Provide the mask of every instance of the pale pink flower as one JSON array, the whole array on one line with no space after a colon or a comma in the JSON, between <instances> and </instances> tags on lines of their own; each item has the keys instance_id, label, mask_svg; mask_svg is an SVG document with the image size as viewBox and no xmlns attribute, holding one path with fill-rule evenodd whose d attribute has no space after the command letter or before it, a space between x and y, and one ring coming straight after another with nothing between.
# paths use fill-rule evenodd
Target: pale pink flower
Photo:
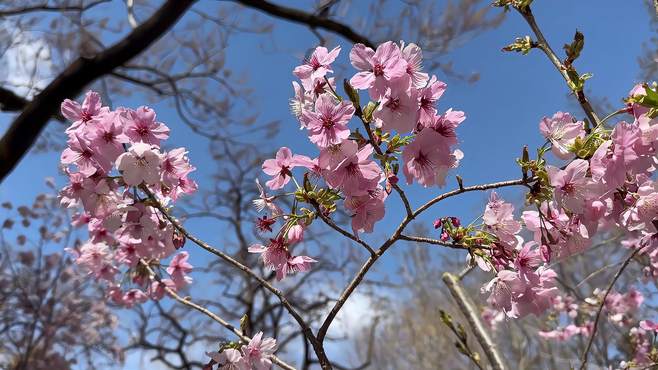
<instances>
[{"instance_id":1,"label":"pale pink flower","mask_svg":"<svg viewBox=\"0 0 658 370\"><path fill-rule=\"evenodd\" d=\"M82 105L77 102L67 99L64 100L61 105L61 112L64 117L73 122L71 126L65 130L68 132L74 131L90 122L95 121L109 111L109 107L102 107L100 95L96 92L92 91L88 91L85 96Z\"/></svg>"},{"instance_id":2,"label":"pale pink flower","mask_svg":"<svg viewBox=\"0 0 658 370\"><path fill-rule=\"evenodd\" d=\"M425 187L436 185L443 186L445 183L445 176L450 169L457 167L462 152L456 151L451 153L449 145L445 137L434 131L429 129L425 129L419 133L413 141L405 147L402 154L403 164L403 171L409 185L415 180Z\"/></svg>"},{"instance_id":3,"label":"pale pink flower","mask_svg":"<svg viewBox=\"0 0 658 370\"><path fill-rule=\"evenodd\" d=\"M249 367L247 368L254 370L266 370L270 369L272 363L268 356L273 355L276 350L276 340L272 338L263 338L263 332L258 332L250 341L247 345L241 348L244 360Z\"/></svg>"},{"instance_id":4,"label":"pale pink flower","mask_svg":"<svg viewBox=\"0 0 658 370\"><path fill-rule=\"evenodd\" d=\"M111 162L97 151L92 148L90 143L86 139L76 132L73 132L67 143L68 147L62 152L60 160L62 164L67 165L74 164L78 167L78 171L86 177L89 177L93 175L98 171L106 174L111 168Z\"/></svg>"},{"instance_id":5,"label":"pale pink flower","mask_svg":"<svg viewBox=\"0 0 658 370\"><path fill-rule=\"evenodd\" d=\"M163 154L160 166L161 170L161 182L168 187L173 187L179 183L179 180L195 170L195 167L190 165L187 155L188 151L184 148L175 148Z\"/></svg>"},{"instance_id":6,"label":"pale pink flower","mask_svg":"<svg viewBox=\"0 0 658 370\"><path fill-rule=\"evenodd\" d=\"M640 328L641 328L647 331L658 331L658 323L656 323L650 320L641 320L639 324Z\"/></svg>"},{"instance_id":7,"label":"pale pink flower","mask_svg":"<svg viewBox=\"0 0 658 370\"><path fill-rule=\"evenodd\" d=\"M256 179L256 185L259 191L259 198L252 201L257 211L260 212L267 208L274 217L283 213L279 206L274 203L275 197L273 196L268 196L265 190L260 183L258 179Z\"/></svg>"},{"instance_id":8,"label":"pale pink flower","mask_svg":"<svg viewBox=\"0 0 658 370\"><path fill-rule=\"evenodd\" d=\"M506 202L500 198L495 191L492 191L483 216L483 220L487 230L495 235L502 242L513 247L518 243L516 236L521 230L521 222L514 220L514 206L510 203Z\"/></svg>"},{"instance_id":9,"label":"pale pink flower","mask_svg":"<svg viewBox=\"0 0 658 370\"><path fill-rule=\"evenodd\" d=\"M555 156L561 159L568 159L570 155L570 146L574 144L576 137L584 138L585 134L583 121L576 121L569 113L557 112L550 118L544 117L540 123L539 128L543 136L551 142L552 146L552 151Z\"/></svg>"},{"instance_id":10,"label":"pale pink flower","mask_svg":"<svg viewBox=\"0 0 658 370\"><path fill-rule=\"evenodd\" d=\"M116 161L116 167L121 173L125 183L130 186L134 186L139 185L143 182L148 185L157 184L160 180L160 170L161 156L157 148L144 142L139 142L132 145L128 151L120 155Z\"/></svg>"},{"instance_id":11,"label":"pale pink flower","mask_svg":"<svg viewBox=\"0 0 658 370\"><path fill-rule=\"evenodd\" d=\"M310 269L310 264L316 262L314 259L304 256L292 256L288 249L288 243L281 237L274 239L270 239L270 243L266 246L255 244L249 247L248 250L251 253L260 253L265 266L275 271L277 280L282 280L289 274L307 271Z\"/></svg>"},{"instance_id":12,"label":"pale pink flower","mask_svg":"<svg viewBox=\"0 0 658 370\"><path fill-rule=\"evenodd\" d=\"M129 142L129 138L124 134L122 129L119 115L115 112L109 112L97 120L97 123L90 132L91 145L95 151L105 158L108 162L113 163L120 154L124 152L123 144Z\"/></svg>"},{"instance_id":13,"label":"pale pink flower","mask_svg":"<svg viewBox=\"0 0 658 370\"><path fill-rule=\"evenodd\" d=\"M427 73L422 72L422 51L420 47L413 43L406 44L402 41L400 46L402 58L407 62L406 72L411 82L411 86L415 88L421 88L425 86L429 78Z\"/></svg>"},{"instance_id":14,"label":"pale pink flower","mask_svg":"<svg viewBox=\"0 0 658 370\"><path fill-rule=\"evenodd\" d=\"M590 170L592 174L592 178L596 181L602 180L609 189L623 185L627 177L627 173L638 174L647 168L639 170L638 165L648 163L645 161L638 161L639 156L636 152L636 145L640 140L640 133L639 128L635 125L624 122L619 122L615 127L611 136L611 140L607 141L600 145L593 155L590 161Z\"/></svg>"},{"instance_id":15,"label":"pale pink flower","mask_svg":"<svg viewBox=\"0 0 658 370\"><path fill-rule=\"evenodd\" d=\"M428 85L419 89L419 114L418 119L421 124L430 123L435 120L435 118L437 111L435 104L445 91L447 87L446 83L437 80L436 76L432 76L431 80L426 84Z\"/></svg>"},{"instance_id":16,"label":"pale pink flower","mask_svg":"<svg viewBox=\"0 0 658 370\"><path fill-rule=\"evenodd\" d=\"M359 232L372 233L374 230L374 224L384 218L385 212L385 200L388 194L379 187L372 194L368 194L357 196L350 196L345 199L345 208L353 212L351 223L353 232L358 235Z\"/></svg>"},{"instance_id":17,"label":"pale pink flower","mask_svg":"<svg viewBox=\"0 0 658 370\"><path fill-rule=\"evenodd\" d=\"M242 354L239 350L230 348L226 348L220 352L206 352L206 355L210 357L214 361L220 365L222 370L245 370L250 369L243 359Z\"/></svg>"},{"instance_id":18,"label":"pale pink flower","mask_svg":"<svg viewBox=\"0 0 658 370\"><path fill-rule=\"evenodd\" d=\"M334 188L339 188L348 196L363 195L376 188L378 183L382 180L382 169L370 158L374 150L369 143L357 151L358 146L355 142L349 141L344 145L346 158L341 161L336 167L325 172L325 178L328 184Z\"/></svg>"},{"instance_id":19,"label":"pale pink flower","mask_svg":"<svg viewBox=\"0 0 658 370\"><path fill-rule=\"evenodd\" d=\"M585 204L586 198L593 198L591 191L593 190L592 186L588 186L590 181L586 176L590 164L585 160L579 159L575 159L563 170L553 166L546 166L551 186L555 188L554 194L557 204L575 213L581 213Z\"/></svg>"},{"instance_id":20,"label":"pale pink flower","mask_svg":"<svg viewBox=\"0 0 658 370\"><path fill-rule=\"evenodd\" d=\"M308 97L303 88L298 82L294 81L292 83L295 95L289 102L290 109L293 114L300 122L300 129L307 127L301 119L302 112L313 108L313 101Z\"/></svg>"},{"instance_id":21,"label":"pale pink flower","mask_svg":"<svg viewBox=\"0 0 658 370\"><path fill-rule=\"evenodd\" d=\"M350 84L357 89L368 89L372 98L377 100L384 95L389 81L406 75L407 71L407 63L404 59L398 45L390 41L378 46L376 52L362 44L355 44L350 53L350 59L351 63L359 72L350 79Z\"/></svg>"},{"instance_id":22,"label":"pale pink flower","mask_svg":"<svg viewBox=\"0 0 658 370\"><path fill-rule=\"evenodd\" d=\"M130 308L136 304L140 304L145 302L149 299L148 295L139 289L133 288L128 291L123 295L121 304L122 303L125 307Z\"/></svg>"},{"instance_id":23,"label":"pale pink flower","mask_svg":"<svg viewBox=\"0 0 658 370\"><path fill-rule=\"evenodd\" d=\"M385 132L390 132L394 130L399 133L404 133L412 131L415 127L418 120L419 100L418 102L417 90L413 89L407 89L404 80L399 79L392 82L386 89L385 93L381 98L378 106L373 115L377 124Z\"/></svg>"},{"instance_id":24,"label":"pale pink flower","mask_svg":"<svg viewBox=\"0 0 658 370\"><path fill-rule=\"evenodd\" d=\"M315 111L306 110L302 112L301 119L304 125L308 128L310 140L320 148L325 148L331 145L339 144L349 137L350 130L347 126L355 111L354 107L351 102L343 101L337 104L334 99L330 94L323 94L315 101Z\"/></svg>"},{"instance_id":25,"label":"pale pink flower","mask_svg":"<svg viewBox=\"0 0 658 370\"><path fill-rule=\"evenodd\" d=\"M265 183L272 190L280 189L285 186L290 180L292 176L292 169L298 166L302 166L311 161L308 157L300 155L293 155L289 148L285 147L282 147L277 151L275 159L268 159L263 162L262 169L264 173L274 177Z\"/></svg>"},{"instance_id":26,"label":"pale pink flower","mask_svg":"<svg viewBox=\"0 0 658 370\"><path fill-rule=\"evenodd\" d=\"M446 142L451 146L458 144L457 138L456 129L466 118L464 111L455 111L450 108L444 114L435 116L429 121L425 122L422 124L424 128L429 128L435 131L447 139Z\"/></svg>"},{"instance_id":27,"label":"pale pink flower","mask_svg":"<svg viewBox=\"0 0 658 370\"><path fill-rule=\"evenodd\" d=\"M135 110L130 109L124 111L124 133L134 142L143 142L148 144L159 145L161 140L166 140L169 136L169 128L161 122L157 122L154 110L145 106L142 106Z\"/></svg>"},{"instance_id":28,"label":"pale pink flower","mask_svg":"<svg viewBox=\"0 0 658 370\"><path fill-rule=\"evenodd\" d=\"M333 72L330 64L334 62L340 51L340 46L336 47L330 51L326 48L322 46L318 46L313 52L308 61L294 69L293 74L302 80L305 89L311 89L310 83L317 78L322 78L329 72Z\"/></svg>"},{"instance_id":29,"label":"pale pink flower","mask_svg":"<svg viewBox=\"0 0 658 370\"><path fill-rule=\"evenodd\" d=\"M177 254L173 257L166 270L169 275L170 275L172 280L178 288L190 283L192 279L187 275L194 267L188 262L189 256L188 252L184 251Z\"/></svg>"}]
</instances>

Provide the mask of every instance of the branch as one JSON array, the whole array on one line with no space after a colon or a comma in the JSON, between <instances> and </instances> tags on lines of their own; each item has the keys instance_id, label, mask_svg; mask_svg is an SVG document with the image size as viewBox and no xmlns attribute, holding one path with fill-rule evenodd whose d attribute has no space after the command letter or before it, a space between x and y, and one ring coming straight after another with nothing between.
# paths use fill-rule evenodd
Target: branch
<instances>
[{"instance_id":1,"label":"branch","mask_svg":"<svg viewBox=\"0 0 658 370\"><path fill-rule=\"evenodd\" d=\"M488 359L491 365L494 370L504 370L505 366L499 353L496 347L484 326L472 303L460 285L457 277L450 273L445 272L442 278L465 318Z\"/></svg>"},{"instance_id":2,"label":"branch","mask_svg":"<svg viewBox=\"0 0 658 370\"><path fill-rule=\"evenodd\" d=\"M562 76L568 85L571 81L571 79L567 73L567 67L563 64L549 44L540 29L529 6L525 6L524 8L515 8L524 18L537 38L537 43L536 47L543 51L551 62ZM590 121L593 125L598 126L601 122L582 89L575 92L579 103Z\"/></svg>"},{"instance_id":3,"label":"branch","mask_svg":"<svg viewBox=\"0 0 658 370\"><path fill-rule=\"evenodd\" d=\"M320 343L322 343L332 322L349 297L364 278L368 271L374 264L396 241L401 239L402 233L408 224L416 217L433 205L444 199L466 192L474 191L478 191L510 186L522 185L527 186L528 183L534 181L534 178L513 180L467 187L460 186L460 188L440 195L426 203L415 211L405 217L393 234L375 251L375 254L370 256L357 273L342 293L318 330L317 338Z\"/></svg>"},{"instance_id":4,"label":"branch","mask_svg":"<svg viewBox=\"0 0 658 370\"><path fill-rule=\"evenodd\" d=\"M635 249L626 259L615 275L613 279L608 286L604 295L599 305L595 319L590 337L585 350L583 353L581 360L580 370L585 370L587 366L588 356L597 332L597 328L603 308L605 304L607 297L613 288L616 282L622 274L625 269L638 252L640 252L643 248L642 246L641 248Z\"/></svg>"},{"instance_id":5,"label":"branch","mask_svg":"<svg viewBox=\"0 0 658 370\"><path fill-rule=\"evenodd\" d=\"M425 237L411 236L401 234L399 237L400 240L413 241L413 242L429 244L442 246L455 249L468 250L473 248L488 249L490 248L483 246L471 246L460 244L448 242L443 242L443 241Z\"/></svg>"},{"instance_id":6,"label":"branch","mask_svg":"<svg viewBox=\"0 0 658 370\"><path fill-rule=\"evenodd\" d=\"M153 204L173 226L187 238L200 247L217 256L254 279L262 286L276 296L289 313L296 321L311 344L321 364L323 369L331 369L331 365L327 357L321 344L314 335L310 327L290 303L285 296L283 292L276 288L249 268L229 255L217 249L193 235L182 226L179 221L169 214L169 213L155 197L149 189L143 186L142 188L149 196Z\"/></svg>"},{"instance_id":7,"label":"branch","mask_svg":"<svg viewBox=\"0 0 658 370\"><path fill-rule=\"evenodd\" d=\"M80 57L70 65L61 73L40 93L26 106L22 112L13 122L0 141L0 182L4 179L13 169L22 157L29 149L48 122L50 118L58 112L61 101L65 98L74 98L90 83L130 60L147 48L175 24L180 17L192 6L195 0L169 0L147 20L124 38L109 48L92 57Z\"/></svg>"},{"instance_id":8,"label":"branch","mask_svg":"<svg viewBox=\"0 0 658 370\"><path fill-rule=\"evenodd\" d=\"M26 6L26 7L10 9L0 10L0 17L6 17L25 14L25 13L36 12L83 12L93 7L102 3L108 2L111 0L98 0L85 5L86 6L74 5L50 6L46 4L42 5Z\"/></svg>"},{"instance_id":9,"label":"branch","mask_svg":"<svg viewBox=\"0 0 658 370\"><path fill-rule=\"evenodd\" d=\"M228 322L204 307L193 302L189 299L183 298L170 288L166 286L164 288L166 292L176 300L182 304L192 308L204 314L238 336L242 340L248 343L251 339L235 327ZM276 355L271 355L269 358L276 364L282 368L288 370L295 370L295 368L281 360ZM149 265L142 260L139 261L148 271L151 279L160 280L159 276L156 275Z\"/></svg>"},{"instance_id":10,"label":"branch","mask_svg":"<svg viewBox=\"0 0 658 370\"><path fill-rule=\"evenodd\" d=\"M487 184L470 186L466 187L460 186L460 188L442 194L432 199L414 211L412 217L414 218L435 204L447 198L467 192L476 191L480 191L499 188L503 187L521 185L525 186L535 180L535 178L530 178L526 179L522 179L505 181Z\"/></svg>"},{"instance_id":11,"label":"branch","mask_svg":"<svg viewBox=\"0 0 658 370\"><path fill-rule=\"evenodd\" d=\"M330 19L324 16L320 16L295 9L271 3L264 0L233 0L237 3L249 8L256 9L271 16L281 18L293 22L308 25L311 29L320 28L333 32L340 35L346 39L356 43L361 43L371 48L375 48L374 43L367 38L359 34L347 25Z\"/></svg>"},{"instance_id":12,"label":"branch","mask_svg":"<svg viewBox=\"0 0 658 370\"><path fill-rule=\"evenodd\" d=\"M316 215L322 219L327 225L336 231L348 238L358 243L364 247L372 256L375 252L370 245L353 234L347 231L339 226L332 220L325 215L321 210L318 204L314 202L313 205L316 211Z\"/></svg>"}]
</instances>

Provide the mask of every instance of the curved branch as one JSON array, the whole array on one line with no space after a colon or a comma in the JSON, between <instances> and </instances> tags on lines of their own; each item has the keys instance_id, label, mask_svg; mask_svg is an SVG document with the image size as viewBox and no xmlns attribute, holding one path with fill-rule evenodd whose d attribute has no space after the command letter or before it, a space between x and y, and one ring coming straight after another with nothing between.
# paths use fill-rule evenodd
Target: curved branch
<instances>
[{"instance_id":1,"label":"curved branch","mask_svg":"<svg viewBox=\"0 0 658 370\"><path fill-rule=\"evenodd\" d=\"M204 307L195 303L188 299L180 297L176 292L165 285L164 289L170 296L180 303L196 310L204 314L238 336L242 340L248 343L251 339L234 326L228 322ZM270 357L271 361L280 367L287 370L295 370L295 368L281 360L277 356L271 355ZM147 270L151 278L159 281L159 278L147 263L141 260L140 262ZM177 322L173 321L177 324Z\"/></svg>"},{"instance_id":2,"label":"curved branch","mask_svg":"<svg viewBox=\"0 0 658 370\"><path fill-rule=\"evenodd\" d=\"M271 3L264 0L233 0L237 3L249 8L256 9L269 15L287 20L293 22L308 25L311 29L320 28L333 32L355 43L361 43L371 48L375 48L374 42L361 35L345 24L332 20L324 16L320 16L295 9Z\"/></svg>"},{"instance_id":3,"label":"curved branch","mask_svg":"<svg viewBox=\"0 0 658 370\"><path fill-rule=\"evenodd\" d=\"M52 116L57 114L61 101L65 98L74 98L91 82L109 73L117 67L127 62L142 52L173 26L192 5L195 0L169 0L147 20L124 38L109 48L90 58L80 57L70 65L61 73L40 93L26 106L22 112L13 122L0 141L0 182L4 179L12 170L29 149Z\"/></svg>"},{"instance_id":4,"label":"curved branch","mask_svg":"<svg viewBox=\"0 0 658 370\"><path fill-rule=\"evenodd\" d=\"M145 187L141 187L150 198L153 204L173 226L187 238L200 247L217 256L234 267L240 270L254 279L262 286L276 296L302 329L305 336L313 347L315 352L319 359L323 369L331 369L331 365L327 357L321 344L317 339L309 326L288 300L282 291L276 288L249 268L234 258L198 238L185 229L164 207L155 197L151 191Z\"/></svg>"}]
</instances>

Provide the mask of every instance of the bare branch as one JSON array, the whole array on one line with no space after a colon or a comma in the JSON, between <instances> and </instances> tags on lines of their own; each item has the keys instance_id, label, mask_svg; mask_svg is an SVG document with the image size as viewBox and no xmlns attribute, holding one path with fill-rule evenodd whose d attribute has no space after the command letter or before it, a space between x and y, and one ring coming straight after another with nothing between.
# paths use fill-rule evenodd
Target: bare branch
<instances>
[{"instance_id":1,"label":"bare branch","mask_svg":"<svg viewBox=\"0 0 658 370\"><path fill-rule=\"evenodd\" d=\"M462 288L457 277L447 272L443 274L442 279L448 288L450 292L475 335L490 363L494 370L504 370L505 368L502 358L488 333L484 327L479 315L472 303Z\"/></svg>"}]
</instances>

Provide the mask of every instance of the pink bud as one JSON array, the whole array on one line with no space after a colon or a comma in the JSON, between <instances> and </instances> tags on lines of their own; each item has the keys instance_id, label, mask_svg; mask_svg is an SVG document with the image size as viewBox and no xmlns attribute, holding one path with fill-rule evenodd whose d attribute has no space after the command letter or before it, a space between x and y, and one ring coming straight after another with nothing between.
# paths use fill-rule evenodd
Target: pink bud
<instances>
[{"instance_id":1,"label":"pink bud","mask_svg":"<svg viewBox=\"0 0 658 370\"><path fill-rule=\"evenodd\" d=\"M442 225L442 219L436 219L433 223L434 228L437 229L441 227Z\"/></svg>"},{"instance_id":2,"label":"pink bud","mask_svg":"<svg viewBox=\"0 0 658 370\"><path fill-rule=\"evenodd\" d=\"M456 217L450 217L450 220L453 226L455 227L459 227L461 223L460 224L460 220Z\"/></svg>"},{"instance_id":3,"label":"pink bud","mask_svg":"<svg viewBox=\"0 0 658 370\"><path fill-rule=\"evenodd\" d=\"M440 236L440 240L443 241L448 241L450 238L449 234L445 231L443 231Z\"/></svg>"},{"instance_id":4,"label":"pink bud","mask_svg":"<svg viewBox=\"0 0 658 370\"><path fill-rule=\"evenodd\" d=\"M302 226L297 224L297 225L292 226L289 230L287 235L289 244L294 244L303 240L304 229Z\"/></svg>"}]
</instances>

